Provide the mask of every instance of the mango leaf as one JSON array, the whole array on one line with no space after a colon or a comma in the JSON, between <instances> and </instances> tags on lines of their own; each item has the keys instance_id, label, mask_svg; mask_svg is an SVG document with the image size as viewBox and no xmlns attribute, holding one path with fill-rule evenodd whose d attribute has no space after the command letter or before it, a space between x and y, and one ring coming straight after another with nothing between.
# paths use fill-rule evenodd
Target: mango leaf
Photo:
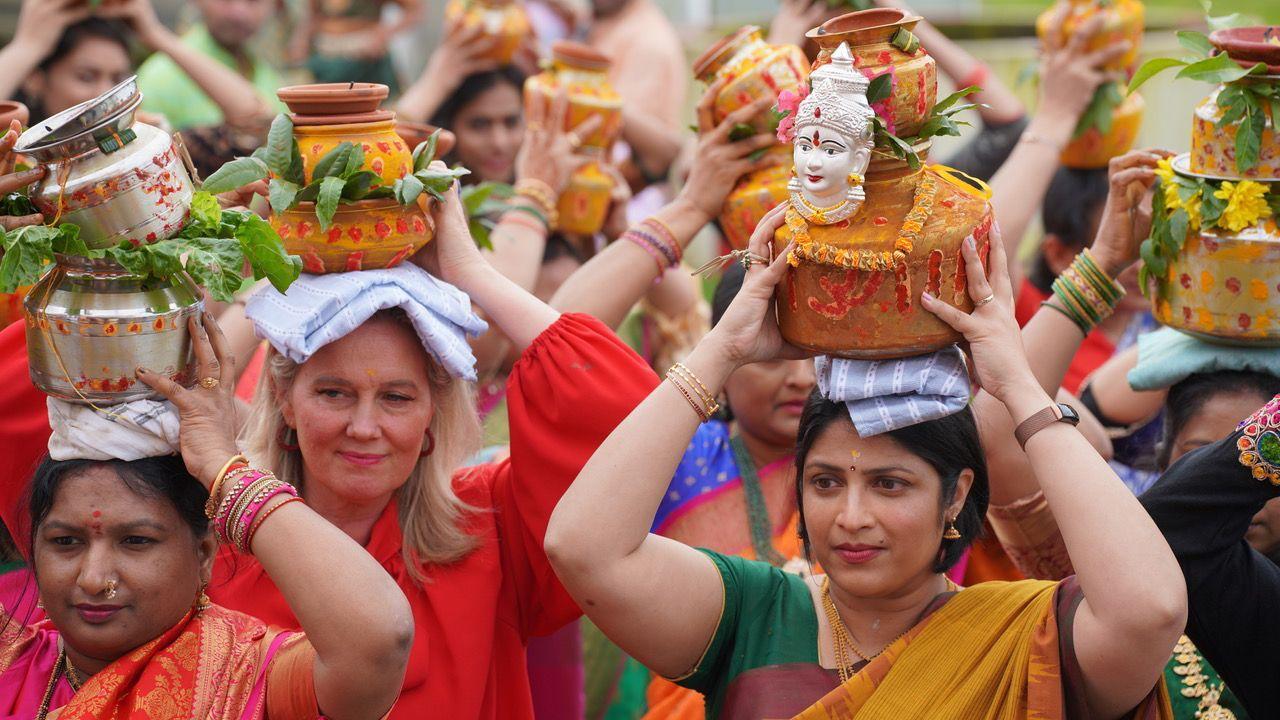
<instances>
[{"instance_id":1,"label":"mango leaf","mask_svg":"<svg viewBox=\"0 0 1280 720\"><path fill-rule=\"evenodd\" d=\"M1250 68L1242 67L1228 56L1223 54L1218 55L1186 65L1175 77L1179 79L1185 78L1212 83L1223 83L1232 82L1250 74L1265 72L1266 65L1259 63Z\"/></svg>"},{"instance_id":2,"label":"mango leaf","mask_svg":"<svg viewBox=\"0 0 1280 720\"><path fill-rule=\"evenodd\" d=\"M1170 68L1189 65L1186 61L1174 58L1152 58L1141 65L1130 80L1127 92L1132 93L1154 76Z\"/></svg>"},{"instance_id":3,"label":"mango leaf","mask_svg":"<svg viewBox=\"0 0 1280 720\"><path fill-rule=\"evenodd\" d=\"M283 213L294 205L300 190L299 186L286 180L273 180L269 185L269 200L273 211L277 213Z\"/></svg>"},{"instance_id":4,"label":"mango leaf","mask_svg":"<svg viewBox=\"0 0 1280 720\"><path fill-rule=\"evenodd\" d=\"M355 146L350 142L342 142L324 155L318 160L312 170L313 182L327 177L340 175L345 169L348 160Z\"/></svg>"},{"instance_id":5,"label":"mango leaf","mask_svg":"<svg viewBox=\"0 0 1280 720\"><path fill-rule=\"evenodd\" d=\"M349 201L359 201L366 197L376 181L380 180L379 176L372 171L360 170L347 179L342 194L342 199Z\"/></svg>"},{"instance_id":6,"label":"mango leaf","mask_svg":"<svg viewBox=\"0 0 1280 720\"><path fill-rule=\"evenodd\" d=\"M1261 107L1254 106L1245 113L1238 126L1235 141L1235 162L1237 170L1243 172L1249 170L1257 164L1261 147L1261 141L1264 130L1266 119Z\"/></svg>"},{"instance_id":7,"label":"mango leaf","mask_svg":"<svg viewBox=\"0 0 1280 720\"><path fill-rule=\"evenodd\" d=\"M356 144L347 158L346 164L339 175L342 178L348 179L361 169L365 160L365 154L362 145Z\"/></svg>"},{"instance_id":8,"label":"mango leaf","mask_svg":"<svg viewBox=\"0 0 1280 720\"><path fill-rule=\"evenodd\" d=\"M235 237L243 254L251 266L255 279L267 278L279 292L284 293L301 272L302 264L299 257L287 254L279 236L269 223L256 215L251 213L246 215L236 230Z\"/></svg>"},{"instance_id":9,"label":"mango leaf","mask_svg":"<svg viewBox=\"0 0 1280 720\"><path fill-rule=\"evenodd\" d=\"M889 72L885 72L870 81L866 95L868 104L874 104L882 101L886 99L890 96L892 89L893 74Z\"/></svg>"},{"instance_id":10,"label":"mango leaf","mask_svg":"<svg viewBox=\"0 0 1280 720\"><path fill-rule=\"evenodd\" d=\"M368 200L379 199L391 199L396 197L394 186L379 186L372 189L366 194L364 199Z\"/></svg>"},{"instance_id":11,"label":"mango leaf","mask_svg":"<svg viewBox=\"0 0 1280 720\"><path fill-rule=\"evenodd\" d=\"M395 197L398 202L403 205L409 205L415 202L425 189L425 185L414 175L410 174L396 181L394 188Z\"/></svg>"},{"instance_id":12,"label":"mango leaf","mask_svg":"<svg viewBox=\"0 0 1280 720\"><path fill-rule=\"evenodd\" d=\"M288 114L280 113L274 119L270 127L265 147L266 151L264 160L269 170L277 176L283 178L289 173L292 157L292 149L295 144L293 134L294 126Z\"/></svg>"},{"instance_id":13,"label":"mango leaf","mask_svg":"<svg viewBox=\"0 0 1280 720\"><path fill-rule=\"evenodd\" d=\"M420 171L428 166L435 158L438 145L438 140L442 130L437 129L431 134L427 140L417 146L413 152L413 166L414 172Z\"/></svg>"},{"instance_id":14,"label":"mango leaf","mask_svg":"<svg viewBox=\"0 0 1280 720\"><path fill-rule=\"evenodd\" d=\"M40 225L33 225L18 228L5 233L3 243L5 253L0 258L0 292L11 293L21 286L34 284L43 273L45 264L53 260L53 239L59 235L59 229Z\"/></svg>"},{"instance_id":15,"label":"mango leaf","mask_svg":"<svg viewBox=\"0 0 1280 720\"><path fill-rule=\"evenodd\" d=\"M207 289L213 298L221 302L232 302L243 283L240 271L245 259L240 247L235 239L216 238L198 238L187 243L185 270L198 284Z\"/></svg>"},{"instance_id":16,"label":"mango leaf","mask_svg":"<svg viewBox=\"0 0 1280 720\"><path fill-rule=\"evenodd\" d=\"M728 137L730 142L736 142L751 137L756 134L755 128L749 124L741 123L737 123L731 127Z\"/></svg>"},{"instance_id":17,"label":"mango leaf","mask_svg":"<svg viewBox=\"0 0 1280 720\"><path fill-rule=\"evenodd\" d=\"M938 114L944 113L961 99L981 91L981 87L974 85L956 91L934 105L933 113ZM976 107L976 105L966 106L969 107ZM958 108L955 112L960 112Z\"/></svg>"},{"instance_id":18,"label":"mango leaf","mask_svg":"<svg viewBox=\"0 0 1280 720\"><path fill-rule=\"evenodd\" d=\"M1183 30L1176 33L1177 39L1180 45L1190 51L1197 54L1201 57L1207 57L1213 53L1214 47L1207 36L1202 32Z\"/></svg>"},{"instance_id":19,"label":"mango leaf","mask_svg":"<svg viewBox=\"0 0 1280 720\"><path fill-rule=\"evenodd\" d=\"M316 203L316 214L320 222L322 230L328 230L331 224L344 188L346 181L339 177L327 176L322 181Z\"/></svg>"},{"instance_id":20,"label":"mango leaf","mask_svg":"<svg viewBox=\"0 0 1280 720\"><path fill-rule=\"evenodd\" d=\"M269 177L269 170L265 162L254 157L236 158L225 164L206 179L202 187L204 191L215 194L236 190L246 185Z\"/></svg>"}]
</instances>

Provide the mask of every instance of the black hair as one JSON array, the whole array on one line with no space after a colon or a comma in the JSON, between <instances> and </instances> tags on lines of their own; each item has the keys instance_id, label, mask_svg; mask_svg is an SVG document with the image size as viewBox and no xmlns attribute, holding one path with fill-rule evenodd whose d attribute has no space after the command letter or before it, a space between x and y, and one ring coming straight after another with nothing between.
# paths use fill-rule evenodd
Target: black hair
<instances>
[{"instance_id":1,"label":"black hair","mask_svg":"<svg viewBox=\"0 0 1280 720\"><path fill-rule=\"evenodd\" d=\"M960 475L964 469L972 470L974 478L966 500L953 523L961 538L954 540L943 540L933 571L939 573L948 571L960 560L964 552L981 533L989 499L988 471L975 420L971 409L967 407L960 412L942 418L889 431L884 434L899 444L903 449L928 463L941 476L941 501L943 508L954 499ZM827 400L815 390L806 404L800 422L795 456L796 470L796 498L799 515L798 527L806 557L811 558L811 544L805 523L803 496L805 460L813 445L825 429L838 420L850 421L845 403Z\"/></svg>"},{"instance_id":2,"label":"black hair","mask_svg":"<svg viewBox=\"0 0 1280 720\"><path fill-rule=\"evenodd\" d=\"M1175 384L1168 390L1164 410L1165 414L1161 441L1158 446L1156 461L1158 470L1163 471L1168 468L1176 438L1211 399L1218 396L1251 393L1264 398L1264 402L1280 393L1280 377L1264 372L1231 370L1194 374Z\"/></svg>"},{"instance_id":3,"label":"black hair","mask_svg":"<svg viewBox=\"0 0 1280 720\"><path fill-rule=\"evenodd\" d=\"M513 86L518 92L522 90L526 77L518 68L508 65L493 70L469 74L437 109L428 123L434 126L453 130L459 112L482 94L495 87L505 84Z\"/></svg>"},{"instance_id":4,"label":"black hair","mask_svg":"<svg viewBox=\"0 0 1280 720\"><path fill-rule=\"evenodd\" d=\"M1107 168L1081 169L1060 167L1054 175L1046 192L1042 206L1041 216L1044 233L1055 235L1062 244L1078 251L1090 245L1093 239L1091 235L1093 221L1105 203L1109 192L1109 182ZM1056 277L1042 253L1037 253L1029 278L1032 284L1043 292L1049 292L1053 281Z\"/></svg>"},{"instance_id":5,"label":"black hair","mask_svg":"<svg viewBox=\"0 0 1280 720\"><path fill-rule=\"evenodd\" d=\"M208 492L187 470L180 456L172 455L131 461L112 460L108 461L76 460L56 461L46 457L35 472L31 483L29 499L29 514L31 521L29 544L29 557L33 557L37 529L51 511L60 486L67 478L92 467L105 467L111 469L131 491L144 497L165 499L172 505L197 538L203 537L209 530L209 521L205 514L205 505L209 497Z\"/></svg>"},{"instance_id":6,"label":"black hair","mask_svg":"<svg viewBox=\"0 0 1280 720\"><path fill-rule=\"evenodd\" d=\"M558 232L553 232L548 235L544 248L541 264L545 265L564 257L570 258L583 265L586 260L581 251L562 234Z\"/></svg>"},{"instance_id":7,"label":"black hair","mask_svg":"<svg viewBox=\"0 0 1280 720\"><path fill-rule=\"evenodd\" d=\"M730 264L723 273L714 291L711 303L711 327L715 326L723 316L732 302L740 291L745 279L745 269L739 264L735 262Z\"/></svg>"},{"instance_id":8,"label":"black hair","mask_svg":"<svg viewBox=\"0 0 1280 720\"><path fill-rule=\"evenodd\" d=\"M130 52L130 31L122 22L95 17L91 17L66 27L51 52L42 59L36 67L37 71L44 72L71 53L85 41L91 39L101 39L118 44L128 53ZM42 98L30 96L19 90L13 98L28 107L31 114L31 122L35 123L48 117Z\"/></svg>"}]
</instances>

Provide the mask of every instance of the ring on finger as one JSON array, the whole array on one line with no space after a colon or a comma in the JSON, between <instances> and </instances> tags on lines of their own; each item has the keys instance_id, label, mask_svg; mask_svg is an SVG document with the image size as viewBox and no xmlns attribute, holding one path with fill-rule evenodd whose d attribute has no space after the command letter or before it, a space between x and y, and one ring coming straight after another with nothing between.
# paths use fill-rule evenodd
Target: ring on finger
<instances>
[{"instance_id":1,"label":"ring on finger","mask_svg":"<svg viewBox=\"0 0 1280 720\"><path fill-rule=\"evenodd\" d=\"M219 379L211 376L205 377L199 380L198 384L205 389L216 389L220 384Z\"/></svg>"},{"instance_id":2,"label":"ring on finger","mask_svg":"<svg viewBox=\"0 0 1280 720\"><path fill-rule=\"evenodd\" d=\"M979 308L984 306L994 301L995 297L994 293L993 293L975 302L974 307Z\"/></svg>"},{"instance_id":3,"label":"ring on finger","mask_svg":"<svg viewBox=\"0 0 1280 720\"><path fill-rule=\"evenodd\" d=\"M750 270L753 264L758 264L768 265L768 260L757 254L753 253L748 250L739 250L734 253L738 258L740 263L745 270Z\"/></svg>"}]
</instances>

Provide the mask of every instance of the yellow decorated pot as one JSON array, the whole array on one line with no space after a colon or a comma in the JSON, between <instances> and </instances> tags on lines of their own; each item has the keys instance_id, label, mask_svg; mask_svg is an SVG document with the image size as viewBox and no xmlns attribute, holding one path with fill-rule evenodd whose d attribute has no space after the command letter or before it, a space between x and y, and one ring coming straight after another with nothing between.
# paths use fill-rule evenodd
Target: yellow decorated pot
<instances>
[{"instance_id":1,"label":"yellow decorated pot","mask_svg":"<svg viewBox=\"0 0 1280 720\"><path fill-rule=\"evenodd\" d=\"M791 170L789 146L782 146L782 151L785 155L780 161L748 174L741 179L727 197L719 218L720 227L728 243L735 249L745 249L748 245L751 234L765 214L788 199L787 185Z\"/></svg>"},{"instance_id":2,"label":"yellow decorated pot","mask_svg":"<svg viewBox=\"0 0 1280 720\"><path fill-rule=\"evenodd\" d=\"M282 239L287 252L301 256L304 272L318 274L393 267L410 256L433 238L435 221L427 210L425 197L417 203L403 207L395 199L371 200L340 204L329 229L322 229L316 216L314 203L303 203L281 214L273 214L269 221Z\"/></svg>"},{"instance_id":3,"label":"yellow decorated pot","mask_svg":"<svg viewBox=\"0 0 1280 720\"><path fill-rule=\"evenodd\" d=\"M1090 52L1112 46L1120 41L1128 41L1131 47L1126 53L1106 64L1105 69L1132 72L1137 62L1144 31L1145 7L1141 0L1059 0L1058 4L1053 5L1038 16L1036 23L1037 35L1042 41L1056 33L1058 41L1064 43L1074 34L1079 27L1099 14L1103 16L1102 27L1086 46ZM1065 11L1060 5L1066 5Z\"/></svg>"},{"instance_id":4,"label":"yellow decorated pot","mask_svg":"<svg viewBox=\"0 0 1280 720\"><path fill-rule=\"evenodd\" d=\"M563 88L567 92L569 105L565 125L565 130L572 130L594 114L600 116L604 122L596 131L581 138L583 148L605 149L611 145L620 133L622 118L622 98L608 82L609 58L585 45L567 41L553 43L551 65L543 72L528 79L524 87L526 113L535 93L549 104Z\"/></svg>"},{"instance_id":5,"label":"yellow decorated pot","mask_svg":"<svg viewBox=\"0 0 1280 720\"><path fill-rule=\"evenodd\" d=\"M898 9L876 8L839 16L810 31L806 36L818 44L820 51L813 69L829 62L831 53L843 42L848 42L854 57L854 64L870 79L888 72L894 73L893 88L882 117L886 116L890 131L904 139L918 133L937 100L937 71L935 61L910 33L921 19Z\"/></svg>"},{"instance_id":6,"label":"yellow decorated pot","mask_svg":"<svg viewBox=\"0 0 1280 720\"><path fill-rule=\"evenodd\" d=\"M390 185L412 171L412 151L397 132L394 119L370 122L330 125L295 125L294 133L302 155L306 182L312 181L312 169L323 156L345 141L361 146L365 155L363 168L378 174L383 185Z\"/></svg>"},{"instance_id":7,"label":"yellow decorated pot","mask_svg":"<svg viewBox=\"0 0 1280 720\"><path fill-rule=\"evenodd\" d=\"M776 96L784 91L797 91L808 79L809 63L802 51L794 45L770 45L764 41L760 28L753 26L746 26L718 41L694 61L693 70L696 77L708 85L720 79L727 79L726 84L716 97L713 107L713 121L718 123L731 113L763 97ZM772 133L776 131L776 122L768 112L759 115L750 122L757 132Z\"/></svg>"},{"instance_id":8,"label":"yellow decorated pot","mask_svg":"<svg viewBox=\"0 0 1280 720\"><path fill-rule=\"evenodd\" d=\"M967 313L972 310L961 246L966 236L973 235L984 263L988 254L992 211L985 192L953 176L949 170L935 165L911 172L904 162L880 159L869 168L865 185L867 200L852 218L833 225L809 225L807 241L785 224L776 235L775 248L797 240L790 267L776 294L777 315L783 337L793 344L819 353L858 359L885 359L919 355L938 350L961 339L960 335L919 304L923 290ZM886 270L859 268L858 256L865 250L877 255L892 253L913 208L932 205L909 254Z\"/></svg>"},{"instance_id":9,"label":"yellow decorated pot","mask_svg":"<svg viewBox=\"0 0 1280 720\"><path fill-rule=\"evenodd\" d=\"M565 189L558 199L557 210L559 217L558 229L565 233L581 235L593 235L602 229L607 218L613 189L613 178L602 170L597 162L589 162L573 173Z\"/></svg>"},{"instance_id":10,"label":"yellow decorated pot","mask_svg":"<svg viewBox=\"0 0 1280 720\"><path fill-rule=\"evenodd\" d=\"M531 25L523 6L512 0L452 0L445 6L444 17L446 25L452 27L456 24L459 29L481 28L483 37L494 39L494 46L481 56L503 65L511 63L523 40L531 35Z\"/></svg>"},{"instance_id":11,"label":"yellow decorated pot","mask_svg":"<svg viewBox=\"0 0 1280 720\"><path fill-rule=\"evenodd\" d=\"M1266 123L1261 138L1257 164L1243 172L1236 165L1236 138L1240 125L1235 123L1219 128L1215 125L1223 116L1225 109L1218 106L1217 100L1223 86L1219 86L1195 108L1192 127L1191 168L1194 172L1222 177L1241 177L1249 179L1267 179L1280 178L1280 137L1277 133L1274 106L1264 108ZM1268 82L1280 89L1280 82L1273 79L1255 81Z\"/></svg>"},{"instance_id":12,"label":"yellow decorated pot","mask_svg":"<svg viewBox=\"0 0 1280 720\"><path fill-rule=\"evenodd\" d=\"M1095 126L1074 139L1064 148L1059 161L1067 167L1082 169L1107 167L1111 159L1129 151L1136 142L1146 104L1141 95L1135 92L1127 96L1124 101L1113 113L1111 127L1105 135Z\"/></svg>"}]
</instances>

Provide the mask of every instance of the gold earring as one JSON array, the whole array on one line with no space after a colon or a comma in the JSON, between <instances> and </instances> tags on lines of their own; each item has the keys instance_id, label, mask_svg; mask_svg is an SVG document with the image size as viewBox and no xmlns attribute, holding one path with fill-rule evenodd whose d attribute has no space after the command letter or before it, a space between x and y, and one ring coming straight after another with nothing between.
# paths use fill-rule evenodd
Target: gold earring
<instances>
[{"instance_id":1,"label":"gold earring","mask_svg":"<svg viewBox=\"0 0 1280 720\"><path fill-rule=\"evenodd\" d=\"M861 185L864 181L863 176L856 173L850 173L847 177L848 184L851 186L856 186Z\"/></svg>"},{"instance_id":2,"label":"gold earring","mask_svg":"<svg viewBox=\"0 0 1280 720\"><path fill-rule=\"evenodd\" d=\"M943 539L952 541L961 539L961 534L955 526L954 519L948 521L948 524L942 536Z\"/></svg>"},{"instance_id":3,"label":"gold earring","mask_svg":"<svg viewBox=\"0 0 1280 720\"><path fill-rule=\"evenodd\" d=\"M211 607L211 601L205 591L207 587L207 583L201 586L197 600L194 607L197 613L203 612L207 610Z\"/></svg>"}]
</instances>

